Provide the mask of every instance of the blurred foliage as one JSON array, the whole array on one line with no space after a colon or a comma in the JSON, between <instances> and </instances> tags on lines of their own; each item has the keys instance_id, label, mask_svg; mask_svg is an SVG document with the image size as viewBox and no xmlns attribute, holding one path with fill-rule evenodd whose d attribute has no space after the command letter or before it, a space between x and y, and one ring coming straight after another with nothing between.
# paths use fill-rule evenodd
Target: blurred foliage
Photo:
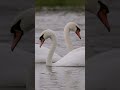
<instances>
[{"instance_id":1,"label":"blurred foliage","mask_svg":"<svg viewBox=\"0 0 120 90\"><path fill-rule=\"evenodd\" d=\"M56 6L61 7L84 7L85 5L85 0L36 0L35 2L35 6L38 7L58 7Z\"/></svg>"}]
</instances>

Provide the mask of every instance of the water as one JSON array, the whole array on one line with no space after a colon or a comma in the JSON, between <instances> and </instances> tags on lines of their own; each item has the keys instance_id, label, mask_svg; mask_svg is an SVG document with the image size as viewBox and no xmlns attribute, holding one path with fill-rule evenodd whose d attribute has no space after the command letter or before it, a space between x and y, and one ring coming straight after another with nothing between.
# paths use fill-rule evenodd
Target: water
<instances>
[{"instance_id":1,"label":"water","mask_svg":"<svg viewBox=\"0 0 120 90\"><path fill-rule=\"evenodd\" d=\"M36 64L35 69L35 85L36 89L34 90L85 90L85 83L84 85L85 81L85 75L84 71L85 73L85 68L83 67L46 67L46 65L44 64Z\"/></svg>"},{"instance_id":2,"label":"water","mask_svg":"<svg viewBox=\"0 0 120 90\"><path fill-rule=\"evenodd\" d=\"M85 46L85 18L84 13L79 12L75 12L59 11L55 12L50 11L46 12L37 12L35 18L35 38L35 43L39 43L39 36L42 31L47 29L51 29L54 30L57 36L57 41L58 43L57 48L55 52L61 56L63 56L68 53L68 51L65 45L63 35L63 31L64 27L68 22L73 21L77 23L80 27L81 29L81 33L82 39L80 40L74 32L71 32L71 37L74 47L75 48L82 47L80 46ZM39 64L36 64L35 67L35 90L85 90L85 68L83 67L45 67L47 66L43 63ZM47 39L43 46L48 47L49 49L51 42L52 41L48 40Z\"/></svg>"}]
</instances>

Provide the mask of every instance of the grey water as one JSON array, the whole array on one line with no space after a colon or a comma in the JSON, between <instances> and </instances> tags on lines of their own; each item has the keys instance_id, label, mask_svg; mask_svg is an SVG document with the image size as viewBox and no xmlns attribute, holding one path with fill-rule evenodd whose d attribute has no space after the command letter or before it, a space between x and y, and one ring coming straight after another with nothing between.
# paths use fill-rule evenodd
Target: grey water
<instances>
[{"instance_id":1,"label":"grey water","mask_svg":"<svg viewBox=\"0 0 120 90\"><path fill-rule=\"evenodd\" d=\"M85 90L85 68L83 67L46 67L46 65L44 64L36 64L35 69L35 90Z\"/></svg>"},{"instance_id":2,"label":"grey water","mask_svg":"<svg viewBox=\"0 0 120 90\"><path fill-rule=\"evenodd\" d=\"M57 43L58 43L56 51L55 51L58 55L63 56L67 54L68 52L68 51L65 45L63 34L64 27L68 22L72 21L77 23L80 27L81 31L81 35L82 39L80 40L74 32L72 32L70 33L72 41L74 48L82 47L85 46L85 16L84 12L78 12L56 11L40 11L42 12L37 12L35 16L35 43L38 43L39 45L39 38L40 34L43 30L50 29L54 30L56 34L57 38ZM85 90L85 68L83 67L46 67L45 63L39 63L35 64L35 90ZM51 43L50 40L47 40L44 44L43 46L49 48Z\"/></svg>"}]
</instances>

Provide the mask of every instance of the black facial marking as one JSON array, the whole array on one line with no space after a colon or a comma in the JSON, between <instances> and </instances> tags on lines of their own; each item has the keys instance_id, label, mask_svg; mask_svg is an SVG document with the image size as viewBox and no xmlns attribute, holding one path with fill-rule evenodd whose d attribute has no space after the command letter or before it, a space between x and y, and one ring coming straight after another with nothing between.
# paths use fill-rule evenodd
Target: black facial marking
<instances>
[{"instance_id":1,"label":"black facial marking","mask_svg":"<svg viewBox=\"0 0 120 90\"><path fill-rule=\"evenodd\" d=\"M21 30L20 24L21 22L21 18L18 22L11 27L11 33L15 33L15 29L16 30L24 32Z\"/></svg>"},{"instance_id":2,"label":"black facial marking","mask_svg":"<svg viewBox=\"0 0 120 90\"><path fill-rule=\"evenodd\" d=\"M43 35L44 37L44 34L38 39L40 40L44 39Z\"/></svg>"},{"instance_id":3,"label":"black facial marking","mask_svg":"<svg viewBox=\"0 0 120 90\"><path fill-rule=\"evenodd\" d=\"M109 10L107 6L102 2L98 0L98 2L100 5L100 11L104 9L106 10L106 13L109 13Z\"/></svg>"},{"instance_id":4,"label":"black facial marking","mask_svg":"<svg viewBox=\"0 0 120 90\"><path fill-rule=\"evenodd\" d=\"M80 30L80 28L76 26L77 30L81 31Z\"/></svg>"}]
</instances>

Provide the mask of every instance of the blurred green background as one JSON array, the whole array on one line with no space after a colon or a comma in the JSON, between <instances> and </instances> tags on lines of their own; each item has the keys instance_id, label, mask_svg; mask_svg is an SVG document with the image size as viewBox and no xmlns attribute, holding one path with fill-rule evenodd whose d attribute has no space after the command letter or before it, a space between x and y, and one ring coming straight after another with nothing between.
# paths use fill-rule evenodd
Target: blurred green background
<instances>
[{"instance_id":1,"label":"blurred green background","mask_svg":"<svg viewBox=\"0 0 120 90\"><path fill-rule=\"evenodd\" d=\"M85 0L36 0L35 4L36 8L47 7L69 7L76 8L80 8L85 6Z\"/></svg>"}]
</instances>

